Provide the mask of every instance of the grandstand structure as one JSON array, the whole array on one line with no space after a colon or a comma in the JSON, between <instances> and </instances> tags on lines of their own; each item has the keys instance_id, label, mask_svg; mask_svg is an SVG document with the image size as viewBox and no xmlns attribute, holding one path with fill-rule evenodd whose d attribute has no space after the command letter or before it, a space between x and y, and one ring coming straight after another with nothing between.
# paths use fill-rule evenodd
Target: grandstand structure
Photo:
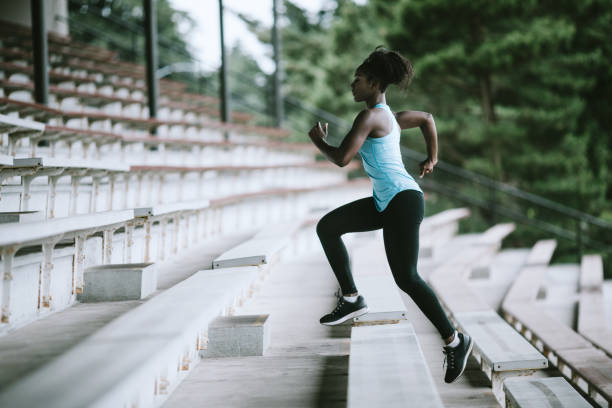
<instances>
[{"instance_id":1,"label":"grandstand structure","mask_svg":"<svg viewBox=\"0 0 612 408\"><path fill-rule=\"evenodd\" d=\"M114 52L79 43L63 32L48 32L49 92L47 104L36 103L32 32L26 21L0 23L0 299L0 407L177 407L194 406L313 407L496 407L609 407L612 400L612 319L609 285L604 280L600 255L584 255L580 264L550 265L557 242L553 239L539 241L530 248L501 249L502 240L514 230L513 223L499 223L479 233L459 234L459 222L471 216L466 207L426 215L421 227L419 273L430 283L453 322L475 340L474 351L464 375L455 384L444 384L440 336L412 301L395 286L386 260L380 231L345 235L357 284L369 303L369 313L338 327L322 327L317 320L335 303L337 287L316 236L315 225L322 215L341 204L372 194L369 180L347 177L357 162L342 168L318 160L313 145L287 142L285 129L254 126L248 113L233 112L231 124L219 120L219 101L215 96L189 93L181 83L161 79L157 117L149 117L145 67L120 61ZM244 350L255 341L265 345L262 355L210 356L209 345L230 346L238 340ZM232 334L232 327L257 328L266 336ZM209 328L229 327L218 339ZM219 317L233 323L220 327ZM246 316L268 316L251 322Z\"/></svg>"}]
</instances>

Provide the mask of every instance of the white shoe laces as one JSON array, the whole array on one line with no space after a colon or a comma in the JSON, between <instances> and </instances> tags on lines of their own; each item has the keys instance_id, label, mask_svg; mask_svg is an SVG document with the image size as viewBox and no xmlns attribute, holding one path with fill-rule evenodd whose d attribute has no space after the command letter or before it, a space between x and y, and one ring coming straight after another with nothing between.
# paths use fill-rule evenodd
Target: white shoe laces
<instances>
[{"instance_id":1,"label":"white shoe laces","mask_svg":"<svg viewBox=\"0 0 612 408\"><path fill-rule=\"evenodd\" d=\"M332 313L335 313L340 310L343 305L345 302L345 301L341 295L338 300L337 306L336 307Z\"/></svg>"}]
</instances>

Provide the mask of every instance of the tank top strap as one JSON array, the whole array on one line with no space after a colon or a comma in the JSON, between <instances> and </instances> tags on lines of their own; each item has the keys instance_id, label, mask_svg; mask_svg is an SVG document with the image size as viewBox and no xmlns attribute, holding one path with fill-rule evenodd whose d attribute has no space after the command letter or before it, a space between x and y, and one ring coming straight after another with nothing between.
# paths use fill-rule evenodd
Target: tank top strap
<instances>
[{"instance_id":1,"label":"tank top strap","mask_svg":"<svg viewBox=\"0 0 612 408\"><path fill-rule=\"evenodd\" d=\"M391 132L392 132L395 127L396 121L395 115L394 115L389 106L389 105L381 103L374 105L374 108L383 108L390 116L392 127L393 128Z\"/></svg>"}]
</instances>

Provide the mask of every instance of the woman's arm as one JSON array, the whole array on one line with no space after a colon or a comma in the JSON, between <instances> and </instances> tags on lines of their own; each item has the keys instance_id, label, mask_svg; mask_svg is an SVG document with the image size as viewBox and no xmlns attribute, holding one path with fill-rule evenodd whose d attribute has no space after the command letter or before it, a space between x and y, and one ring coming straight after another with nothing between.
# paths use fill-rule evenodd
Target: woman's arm
<instances>
[{"instance_id":1,"label":"woman's arm","mask_svg":"<svg viewBox=\"0 0 612 408\"><path fill-rule=\"evenodd\" d=\"M423 134L427 147L428 156L426 160L420 163L421 170L419 177L422 178L424 174L433 172L433 168L437 163L438 147L437 132L433 116L430 113L417 111L403 111L395 114L396 118L401 129L413 128L418 126Z\"/></svg>"},{"instance_id":2,"label":"woman's arm","mask_svg":"<svg viewBox=\"0 0 612 408\"><path fill-rule=\"evenodd\" d=\"M335 164L341 167L346 166L358 152L367 137L372 130L373 126L373 116L369 110L363 110L356 118L351 129L347 134L339 146L335 147L328 144L325 139L327 136L327 123L323 129L318 121L309 132L309 136L313 142L326 157Z\"/></svg>"}]
</instances>

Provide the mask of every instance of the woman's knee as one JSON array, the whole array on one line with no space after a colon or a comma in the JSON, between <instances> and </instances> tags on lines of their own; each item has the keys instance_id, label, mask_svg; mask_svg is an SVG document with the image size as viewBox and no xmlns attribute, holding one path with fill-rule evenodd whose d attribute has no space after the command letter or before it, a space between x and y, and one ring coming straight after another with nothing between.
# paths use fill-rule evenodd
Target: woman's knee
<instances>
[{"instance_id":1,"label":"woman's knee","mask_svg":"<svg viewBox=\"0 0 612 408\"><path fill-rule=\"evenodd\" d=\"M320 237L331 236L329 235L334 235L335 230L334 232L333 224L328 216L326 215L321 218L318 222L316 228L317 235Z\"/></svg>"},{"instance_id":2,"label":"woman's knee","mask_svg":"<svg viewBox=\"0 0 612 408\"><path fill-rule=\"evenodd\" d=\"M408 293L413 289L419 287L423 281L419 274L418 274L416 266L411 266L403 268L402 273L394 274L393 273L396 283L400 289L407 293Z\"/></svg>"}]
</instances>

